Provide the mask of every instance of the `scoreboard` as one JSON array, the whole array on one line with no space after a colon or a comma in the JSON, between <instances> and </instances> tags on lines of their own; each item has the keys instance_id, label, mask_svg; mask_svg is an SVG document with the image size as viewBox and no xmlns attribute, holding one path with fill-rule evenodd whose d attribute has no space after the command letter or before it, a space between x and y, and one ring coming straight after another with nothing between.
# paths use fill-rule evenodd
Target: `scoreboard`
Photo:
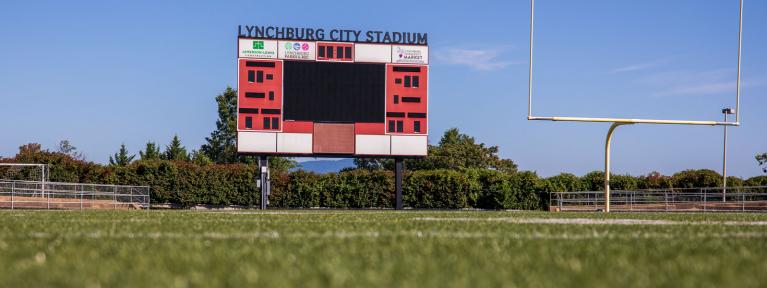
<instances>
[{"instance_id":1,"label":"scoreboard","mask_svg":"<svg viewBox=\"0 0 767 288\"><path fill-rule=\"evenodd\" d=\"M243 37L238 37L238 85L237 150L241 154L298 156L401 157L426 156L428 128L428 46L396 43L367 43Z\"/></svg>"}]
</instances>

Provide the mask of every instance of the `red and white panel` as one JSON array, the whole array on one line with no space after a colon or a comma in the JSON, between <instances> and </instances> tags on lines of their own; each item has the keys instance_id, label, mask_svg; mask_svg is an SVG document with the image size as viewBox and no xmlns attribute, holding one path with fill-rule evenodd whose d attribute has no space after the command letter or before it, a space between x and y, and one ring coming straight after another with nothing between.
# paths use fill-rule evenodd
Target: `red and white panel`
<instances>
[{"instance_id":1,"label":"red and white panel","mask_svg":"<svg viewBox=\"0 0 767 288\"><path fill-rule=\"evenodd\" d=\"M317 42L317 61L349 62L354 62L354 43L324 42Z\"/></svg>"},{"instance_id":2,"label":"red and white panel","mask_svg":"<svg viewBox=\"0 0 767 288\"><path fill-rule=\"evenodd\" d=\"M278 60L274 61L249 59L239 59L239 66L238 93L238 131L281 131L282 127L282 66L283 62Z\"/></svg>"},{"instance_id":3,"label":"red and white panel","mask_svg":"<svg viewBox=\"0 0 767 288\"><path fill-rule=\"evenodd\" d=\"M313 134L309 133L277 133L277 153L300 154L312 154Z\"/></svg>"},{"instance_id":4,"label":"red and white panel","mask_svg":"<svg viewBox=\"0 0 767 288\"><path fill-rule=\"evenodd\" d=\"M427 154L428 143L427 142L427 136L425 135L412 136L392 135L391 138L391 155L407 155L426 156Z\"/></svg>"},{"instance_id":5,"label":"red and white panel","mask_svg":"<svg viewBox=\"0 0 767 288\"><path fill-rule=\"evenodd\" d=\"M238 152L245 153L277 153L277 133L269 132L238 132L237 145Z\"/></svg>"},{"instance_id":6,"label":"red and white panel","mask_svg":"<svg viewBox=\"0 0 767 288\"><path fill-rule=\"evenodd\" d=\"M357 134L355 144L355 154L360 155L391 155L391 136L387 135L365 135Z\"/></svg>"},{"instance_id":7,"label":"red and white panel","mask_svg":"<svg viewBox=\"0 0 767 288\"><path fill-rule=\"evenodd\" d=\"M387 83L386 98L386 133L394 135L420 134L424 135L428 134L427 112L428 108L428 66L424 65L406 65L388 64L386 71L387 75L386 79Z\"/></svg>"},{"instance_id":8,"label":"red and white panel","mask_svg":"<svg viewBox=\"0 0 767 288\"><path fill-rule=\"evenodd\" d=\"M391 63L391 45L371 44L355 44L355 49L354 58L355 62L383 63Z\"/></svg>"}]
</instances>

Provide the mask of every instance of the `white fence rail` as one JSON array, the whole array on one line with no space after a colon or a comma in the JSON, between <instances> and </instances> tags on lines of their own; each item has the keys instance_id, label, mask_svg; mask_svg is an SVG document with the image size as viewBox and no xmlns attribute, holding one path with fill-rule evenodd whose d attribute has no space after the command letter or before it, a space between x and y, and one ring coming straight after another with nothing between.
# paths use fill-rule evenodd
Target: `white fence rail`
<instances>
[{"instance_id":1,"label":"white fence rail","mask_svg":"<svg viewBox=\"0 0 767 288\"><path fill-rule=\"evenodd\" d=\"M767 186L756 186L752 187L727 187L726 192L721 188L658 189L638 190L617 190L611 191L610 205L612 211L640 212L645 211L667 211L672 212L676 211L723 212L729 211L734 212L767 212ZM550 192L549 211L601 211L604 206L604 191L581 191L579 192Z\"/></svg>"},{"instance_id":2,"label":"white fence rail","mask_svg":"<svg viewBox=\"0 0 767 288\"><path fill-rule=\"evenodd\" d=\"M0 208L9 209L138 209L150 209L150 186L135 186L88 184L33 181L12 181L0 180Z\"/></svg>"}]
</instances>

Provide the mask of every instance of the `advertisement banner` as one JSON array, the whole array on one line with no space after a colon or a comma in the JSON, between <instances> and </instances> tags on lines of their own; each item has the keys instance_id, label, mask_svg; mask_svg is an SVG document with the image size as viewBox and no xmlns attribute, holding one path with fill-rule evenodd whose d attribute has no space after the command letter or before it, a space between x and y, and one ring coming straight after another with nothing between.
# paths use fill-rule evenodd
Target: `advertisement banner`
<instances>
[{"instance_id":1,"label":"advertisement banner","mask_svg":"<svg viewBox=\"0 0 767 288\"><path fill-rule=\"evenodd\" d=\"M403 46L393 45L392 48L392 54L391 58L393 63L414 64L428 64L428 46Z\"/></svg>"},{"instance_id":2,"label":"advertisement banner","mask_svg":"<svg viewBox=\"0 0 767 288\"><path fill-rule=\"evenodd\" d=\"M252 39L239 39L239 49L238 58L250 58L273 59L277 59L277 50L278 45L277 41L264 40Z\"/></svg>"},{"instance_id":3,"label":"advertisement banner","mask_svg":"<svg viewBox=\"0 0 767 288\"><path fill-rule=\"evenodd\" d=\"M278 54L279 59L302 60L307 60L312 61L316 60L316 42L298 41L279 41L278 46L279 56Z\"/></svg>"}]
</instances>

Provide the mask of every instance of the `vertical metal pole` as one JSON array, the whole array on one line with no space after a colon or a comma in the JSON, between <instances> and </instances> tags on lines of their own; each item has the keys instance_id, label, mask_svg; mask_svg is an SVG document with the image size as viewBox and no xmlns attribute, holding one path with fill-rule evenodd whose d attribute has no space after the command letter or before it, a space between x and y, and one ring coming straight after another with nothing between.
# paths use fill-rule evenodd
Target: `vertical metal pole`
<instances>
[{"instance_id":1,"label":"vertical metal pole","mask_svg":"<svg viewBox=\"0 0 767 288\"><path fill-rule=\"evenodd\" d=\"M15 187L15 181L10 183L12 184L11 194L11 208L13 211L14 207L14 203Z\"/></svg>"},{"instance_id":2,"label":"vertical metal pole","mask_svg":"<svg viewBox=\"0 0 767 288\"><path fill-rule=\"evenodd\" d=\"M264 211L267 207L268 195L269 184L268 173L268 156L260 156L259 165L261 188L260 209Z\"/></svg>"},{"instance_id":3,"label":"vertical metal pole","mask_svg":"<svg viewBox=\"0 0 767 288\"><path fill-rule=\"evenodd\" d=\"M43 165L41 171L42 169L41 175L42 173L41 186L41 192L46 198L47 205L47 209L50 209L50 192L46 192L46 182L47 176L46 178L47 165L43 164L41 165Z\"/></svg>"},{"instance_id":4,"label":"vertical metal pole","mask_svg":"<svg viewBox=\"0 0 767 288\"><path fill-rule=\"evenodd\" d=\"M605 177L604 184L605 202L604 213L610 213L610 159L611 139L614 131L618 126L632 124L634 123L624 123L614 122L610 127L607 134L606 138L605 147Z\"/></svg>"},{"instance_id":5,"label":"vertical metal pole","mask_svg":"<svg viewBox=\"0 0 767 288\"><path fill-rule=\"evenodd\" d=\"M739 0L739 24L738 45L737 66L736 99L736 105L735 109L736 119L735 123L740 123L741 120L740 115L740 106L741 84L741 73L742 51L743 19L743 0Z\"/></svg>"},{"instance_id":6,"label":"vertical metal pole","mask_svg":"<svg viewBox=\"0 0 767 288\"><path fill-rule=\"evenodd\" d=\"M395 210L399 210L403 209L402 192L402 184L404 168L403 162L403 158L395 158Z\"/></svg>"},{"instance_id":7,"label":"vertical metal pole","mask_svg":"<svg viewBox=\"0 0 767 288\"><path fill-rule=\"evenodd\" d=\"M723 140L724 138L723 151L723 179L722 202L726 202L727 180L727 125L724 125L724 135ZM724 115L724 122L727 122L727 112L725 112Z\"/></svg>"},{"instance_id":8,"label":"vertical metal pole","mask_svg":"<svg viewBox=\"0 0 767 288\"><path fill-rule=\"evenodd\" d=\"M528 95L528 119L532 117L532 95L533 73L533 46L534 24L534 7L535 5L534 0L530 0L530 32L529 38L530 36L529 57L529 72Z\"/></svg>"}]
</instances>

